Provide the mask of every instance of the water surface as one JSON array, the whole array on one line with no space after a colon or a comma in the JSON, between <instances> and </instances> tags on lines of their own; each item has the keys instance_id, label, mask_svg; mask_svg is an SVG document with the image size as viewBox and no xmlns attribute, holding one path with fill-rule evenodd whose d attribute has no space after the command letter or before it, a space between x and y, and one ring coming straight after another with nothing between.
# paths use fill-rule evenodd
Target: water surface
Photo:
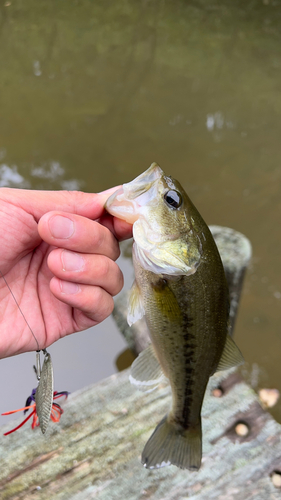
<instances>
[{"instance_id":1,"label":"water surface","mask_svg":"<svg viewBox=\"0 0 281 500\"><path fill-rule=\"evenodd\" d=\"M245 234L253 244L253 260L247 276L234 338L245 356L247 374L254 387L281 387L281 344L280 321L281 289L280 265L281 101L281 1L232 1L136 0L62 1L11 0L0 3L0 185L38 189L79 189L94 192L131 180L156 160L165 172L180 180L207 223L231 227ZM114 360L125 345L111 319L100 327L66 338L50 348L54 360L57 390L74 390L107 376L116 369ZM0 362L1 378L9 381L0 391L1 411L21 406L34 385L33 353ZM274 414L281 422L281 403L274 410Z\"/></svg>"}]
</instances>

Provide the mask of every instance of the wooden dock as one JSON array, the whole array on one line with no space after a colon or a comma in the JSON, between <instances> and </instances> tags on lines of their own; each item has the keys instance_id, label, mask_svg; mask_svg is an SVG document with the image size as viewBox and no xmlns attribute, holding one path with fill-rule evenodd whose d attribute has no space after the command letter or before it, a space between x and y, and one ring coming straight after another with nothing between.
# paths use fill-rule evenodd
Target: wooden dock
<instances>
[{"instance_id":1,"label":"wooden dock","mask_svg":"<svg viewBox=\"0 0 281 500\"><path fill-rule=\"evenodd\" d=\"M120 373L71 395L64 405L64 413L59 424L51 423L44 437L39 428L32 431L29 425L6 437L1 434L13 427L14 420L0 429L0 500L50 500L87 500L91 499L106 500L178 500L182 499L199 500L276 500L281 498L281 426L260 406L257 395L234 370L215 374L210 380L207 390L202 412L203 440L203 457L201 469L197 472L191 472L171 466L156 470L147 470L140 464L140 455L147 440L158 422L168 411L171 401L170 388L163 385L153 392L146 394L137 391L128 382L128 371ZM233 325L238 302L236 290L241 289L244 262L238 275L232 267L232 279L236 284L232 287ZM119 322L125 314L118 312Z\"/></svg>"}]
</instances>

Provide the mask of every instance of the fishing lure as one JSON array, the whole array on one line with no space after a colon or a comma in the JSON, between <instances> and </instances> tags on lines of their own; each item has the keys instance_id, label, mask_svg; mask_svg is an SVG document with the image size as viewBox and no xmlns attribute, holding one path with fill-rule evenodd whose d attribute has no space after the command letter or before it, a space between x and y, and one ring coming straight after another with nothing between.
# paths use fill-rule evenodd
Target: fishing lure
<instances>
[{"instance_id":1,"label":"fishing lure","mask_svg":"<svg viewBox=\"0 0 281 500\"><path fill-rule=\"evenodd\" d=\"M37 339L22 311L6 279L1 270L0 269L0 274L9 290L21 314L37 344L36 359L36 366L33 367L38 381L37 389L33 390L31 395L27 400L26 407L24 408L24 412L31 408L34 408L32 413L17 427L4 435L10 434L19 428L33 415L32 429L37 426L40 426L42 433L45 433L51 417L54 422L58 422L63 411L59 405L53 402L53 399L62 395L68 396L68 392L64 391L59 393L54 392L54 382L53 369L51 357L47 350L43 348L44 360L42 369L41 371L40 356L40 351L39 344ZM8 415L20 411L22 409L4 413L1 415ZM32 401L35 403L29 406Z\"/></svg>"},{"instance_id":2,"label":"fishing lure","mask_svg":"<svg viewBox=\"0 0 281 500\"><path fill-rule=\"evenodd\" d=\"M42 370L41 372L40 357L40 351L36 353L36 359L37 365L34 369L37 376L38 382L38 386L35 395L35 400L40 427L43 434L44 434L47 428L49 421L51 413L53 401L53 387L54 383L52 362L50 354L45 349L43 350L44 356L44 361Z\"/></svg>"},{"instance_id":3,"label":"fishing lure","mask_svg":"<svg viewBox=\"0 0 281 500\"><path fill-rule=\"evenodd\" d=\"M41 426L40 420L38 412L38 408L36 402L36 396L38 389L34 388L32 391L31 395L27 398L25 407L15 410L2 413L2 415L9 415L21 411L25 414L32 408L32 411L18 426L4 434L5 436L10 434L14 432L20 428L33 416L31 427L33 429L36 427ZM54 400L64 396L66 400L69 393L65 391L60 392L54 391L52 398L52 404L50 413L50 417L53 422L59 422L61 416L64 412L60 405L54 402Z\"/></svg>"}]
</instances>

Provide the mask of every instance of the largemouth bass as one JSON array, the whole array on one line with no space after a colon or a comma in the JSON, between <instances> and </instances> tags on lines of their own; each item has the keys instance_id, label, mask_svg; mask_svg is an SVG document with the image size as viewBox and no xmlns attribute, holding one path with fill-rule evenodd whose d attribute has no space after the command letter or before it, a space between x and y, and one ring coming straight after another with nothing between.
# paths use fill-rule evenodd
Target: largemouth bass
<instances>
[{"instance_id":1,"label":"largemouth bass","mask_svg":"<svg viewBox=\"0 0 281 500\"><path fill-rule=\"evenodd\" d=\"M152 343L134 362L131 369L130 381L142 390L153 390L165 376L169 379L172 392L172 409L158 425L145 446L142 455L142 463L148 468L156 468L172 464L184 469L198 470L201 464L202 450L201 409L209 377L216 372L243 363L243 358L238 348L228 333L229 306L228 289L221 259L210 230L179 183L166 175L157 164L153 163L149 169L114 193L108 200L105 207L110 214L133 224L133 258L135 273L135 280L130 293L128 320L130 325L145 315Z\"/></svg>"}]
</instances>

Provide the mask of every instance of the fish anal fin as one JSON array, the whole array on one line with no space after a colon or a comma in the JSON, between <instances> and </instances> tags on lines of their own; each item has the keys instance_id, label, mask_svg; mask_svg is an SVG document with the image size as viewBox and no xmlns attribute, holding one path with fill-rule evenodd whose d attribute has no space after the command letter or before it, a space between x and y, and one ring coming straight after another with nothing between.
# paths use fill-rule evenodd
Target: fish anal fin
<instances>
[{"instance_id":1,"label":"fish anal fin","mask_svg":"<svg viewBox=\"0 0 281 500\"><path fill-rule=\"evenodd\" d=\"M244 359L239 349L232 338L228 333L227 337L223 352L221 358L217 367L216 371L221 371L226 370L233 367L238 366L244 363Z\"/></svg>"},{"instance_id":2,"label":"fish anal fin","mask_svg":"<svg viewBox=\"0 0 281 500\"><path fill-rule=\"evenodd\" d=\"M156 428L146 444L142 454L142 462L145 467L151 469L163 467L167 465L175 465L180 468L196 471L200 468L202 455L202 440L201 421L194 427L186 429L181 429L172 422L169 422L169 418L165 416Z\"/></svg>"},{"instance_id":3,"label":"fish anal fin","mask_svg":"<svg viewBox=\"0 0 281 500\"><path fill-rule=\"evenodd\" d=\"M142 303L140 291L136 281L134 281L129 294L128 305L127 321L129 325L130 326L143 317L145 313L144 308Z\"/></svg>"},{"instance_id":4,"label":"fish anal fin","mask_svg":"<svg viewBox=\"0 0 281 500\"><path fill-rule=\"evenodd\" d=\"M139 354L139 355L134 361L131 367L130 382L134 385L140 390L147 392L154 390L165 378L160 365L156 357L152 344L150 344L146 349Z\"/></svg>"}]
</instances>

